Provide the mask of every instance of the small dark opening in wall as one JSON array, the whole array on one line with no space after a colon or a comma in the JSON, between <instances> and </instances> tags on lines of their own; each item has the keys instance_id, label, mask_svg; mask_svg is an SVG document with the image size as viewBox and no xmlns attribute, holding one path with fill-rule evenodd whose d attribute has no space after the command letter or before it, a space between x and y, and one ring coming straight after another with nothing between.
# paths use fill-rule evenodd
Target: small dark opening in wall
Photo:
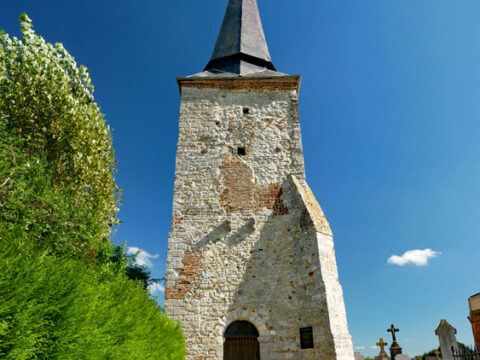
<instances>
[{"instance_id":1,"label":"small dark opening in wall","mask_svg":"<svg viewBox=\"0 0 480 360\"><path fill-rule=\"evenodd\" d=\"M248 107L244 107L243 110L243 114L249 114L249 108Z\"/></svg>"},{"instance_id":2,"label":"small dark opening in wall","mask_svg":"<svg viewBox=\"0 0 480 360\"><path fill-rule=\"evenodd\" d=\"M238 146L237 153L239 156L243 156L246 155L246 151L245 147L239 147Z\"/></svg>"},{"instance_id":3,"label":"small dark opening in wall","mask_svg":"<svg viewBox=\"0 0 480 360\"><path fill-rule=\"evenodd\" d=\"M313 333L313 328L311 327L303 327L305 328L300 328L300 339L301 349L305 349L314 348Z\"/></svg>"}]
</instances>

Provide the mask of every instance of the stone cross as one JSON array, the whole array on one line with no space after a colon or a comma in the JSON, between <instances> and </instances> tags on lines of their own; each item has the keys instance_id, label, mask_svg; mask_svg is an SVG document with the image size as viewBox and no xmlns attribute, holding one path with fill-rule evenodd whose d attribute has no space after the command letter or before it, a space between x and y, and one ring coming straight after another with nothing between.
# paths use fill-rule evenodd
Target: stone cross
<instances>
[{"instance_id":1,"label":"stone cross","mask_svg":"<svg viewBox=\"0 0 480 360\"><path fill-rule=\"evenodd\" d=\"M392 335L392 343L390 349L391 360L395 360L397 355L402 354L402 349L396 340L396 332L399 332L399 329L395 328L394 324L391 324L391 326L388 330L387 328L387 332L390 332Z\"/></svg>"},{"instance_id":2,"label":"stone cross","mask_svg":"<svg viewBox=\"0 0 480 360\"><path fill-rule=\"evenodd\" d=\"M440 355L439 357L440 353L438 350L435 350L434 352L438 360L439 358L440 360Z\"/></svg>"},{"instance_id":3,"label":"stone cross","mask_svg":"<svg viewBox=\"0 0 480 360\"><path fill-rule=\"evenodd\" d=\"M394 324L391 324L391 326L388 330L387 328L387 332L390 332L392 334L393 342L394 343L396 343L396 332L399 332L399 329L395 328Z\"/></svg>"},{"instance_id":4,"label":"stone cross","mask_svg":"<svg viewBox=\"0 0 480 360\"><path fill-rule=\"evenodd\" d=\"M455 334L457 333L456 329L451 325L444 319L442 319L439 325L435 331L435 334L438 336L442 357L443 360L454 360L452 349L456 349L458 347Z\"/></svg>"},{"instance_id":5,"label":"stone cross","mask_svg":"<svg viewBox=\"0 0 480 360\"><path fill-rule=\"evenodd\" d=\"M380 347L381 349L379 355L375 357L375 360L388 360L388 356L384 349L387 344L387 343L384 342L383 338L380 338L380 340L376 345Z\"/></svg>"},{"instance_id":6,"label":"stone cross","mask_svg":"<svg viewBox=\"0 0 480 360\"><path fill-rule=\"evenodd\" d=\"M381 348L380 354L381 353L385 353L384 347L389 344L387 343L385 343L383 339L384 338L380 338L380 342L375 344Z\"/></svg>"}]
</instances>

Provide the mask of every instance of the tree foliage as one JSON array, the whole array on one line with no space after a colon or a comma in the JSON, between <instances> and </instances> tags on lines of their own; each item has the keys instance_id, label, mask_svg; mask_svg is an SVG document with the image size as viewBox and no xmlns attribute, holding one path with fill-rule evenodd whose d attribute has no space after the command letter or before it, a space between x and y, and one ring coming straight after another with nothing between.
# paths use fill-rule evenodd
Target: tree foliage
<instances>
[{"instance_id":1,"label":"tree foliage","mask_svg":"<svg viewBox=\"0 0 480 360\"><path fill-rule=\"evenodd\" d=\"M116 167L109 128L93 97L93 88L86 68L78 65L61 44L51 45L34 32L29 18L24 14L20 18L23 39L12 38L4 33L0 34L0 358L20 360L41 359L123 359L155 359L182 360L185 354L181 328L167 318L145 289L150 282L148 271L136 268L123 249L113 245L110 240L112 228L117 222L116 215L120 201L120 191L115 182Z\"/></svg>"},{"instance_id":2,"label":"tree foliage","mask_svg":"<svg viewBox=\"0 0 480 360\"><path fill-rule=\"evenodd\" d=\"M45 251L38 251L30 241L20 240L16 237L0 242L0 358L8 360L49 359L98 359L119 360L132 359L179 360L184 358L184 348L180 327L161 313L155 301L148 298L148 293L125 276L123 272L116 273L98 272L96 267L86 265L84 261L73 259L67 256L51 256Z\"/></svg>"},{"instance_id":3,"label":"tree foliage","mask_svg":"<svg viewBox=\"0 0 480 360\"><path fill-rule=\"evenodd\" d=\"M94 248L99 248L109 237L112 226L117 222L116 217L120 200L119 191L114 178L116 167L109 127L105 123L104 117L93 98L93 88L88 71L84 66L78 66L73 58L61 44L52 45L34 32L31 20L23 13L20 18L23 39L11 38L5 33L0 34L0 140L2 165L0 169L0 221L15 222L18 216L25 216L24 212L18 210L18 201L25 202L24 210L28 212L38 211L35 218L36 226L43 227L42 241L50 241L57 249L65 246L82 251L84 255ZM33 172L42 172L40 178L49 180L25 188L18 185L22 182L32 180L27 178ZM58 214L55 204L63 198L68 198L69 208L67 213ZM48 231L52 224L59 225L63 222L63 234L54 234ZM50 218L54 213L59 215L57 219ZM50 195L41 194L42 191L49 191ZM24 194L13 194L20 189ZM61 226L52 226L59 230ZM29 170L33 165L36 170Z\"/></svg>"},{"instance_id":4,"label":"tree foliage","mask_svg":"<svg viewBox=\"0 0 480 360\"><path fill-rule=\"evenodd\" d=\"M424 353L421 357L422 359L426 359L426 357L437 357L437 352L438 354L438 355L441 359L441 350L439 346L438 348L436 348Z\"/></svg>"},{"instance_id":5,"label":"tree foliage","mask_svg":"<svg viewBox=\"0 0 480 360\"><path fill-rule=\"evenodd\" d=\"M128 278L136 282L140 285L146 290L150 289L148 288L165 280L163 279L151 278L151 272L147 266L138 264L136 260L138 254L128 254L125 252L126 244L123 244L123 247L117 246L113 246L113 254L108 254L109 261L115 263L123 265L126 274ZM105 262L99 258L99 262L102 263Z\"/></svg>"},{"instance_id":6,"label":"tree foliage","mask_svg":"<svg viewBox=\"0 0 480 360\"><path fill-rule=\"evenodd\" d=\"M475 358L475 350L460 342L457 342L457 351L462 354L473 354L472 358ZM428 357L435 357L442 358L441 348L439 347L424 353L421 357L424 360Z\"/></svg>"}]
</instances>

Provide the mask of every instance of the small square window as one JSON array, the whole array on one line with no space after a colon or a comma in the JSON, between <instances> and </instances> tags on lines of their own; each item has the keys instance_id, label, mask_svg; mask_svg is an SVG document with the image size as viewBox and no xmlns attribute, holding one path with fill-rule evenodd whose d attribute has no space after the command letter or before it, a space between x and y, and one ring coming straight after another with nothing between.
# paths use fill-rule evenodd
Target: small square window
<instances>
[{"instance_id":1,"label":"small square window","mask_svg":"<svg viewBox=\"0 0 480 360\"><path fill-rule=\"evenodd\" d=\"M305 328L300 328L300 341L301 349L305 349L314 348L313 332L313 328L311 327L303 327Z\"/></svg>"},{"instance_id":2,"label":"small square window","mask_svg":"<svg viewBox=\"0 0 480 360\"><path fill-rule=\"evenodd\" d=\"M246 151L245 147L239 147L238 146L237 153L239 156L243 156L246 155Z\"/></svg>"},{"instance_id":3,"label":"small square window","mask_svg":"<svg viewBox=\"0 0 480 360\"><path fill-rule=\"evenodd\" d=\"M249 108L248 107L244 107L243 110L243 114L249 114Z\"/></svg>"}]
</instances>

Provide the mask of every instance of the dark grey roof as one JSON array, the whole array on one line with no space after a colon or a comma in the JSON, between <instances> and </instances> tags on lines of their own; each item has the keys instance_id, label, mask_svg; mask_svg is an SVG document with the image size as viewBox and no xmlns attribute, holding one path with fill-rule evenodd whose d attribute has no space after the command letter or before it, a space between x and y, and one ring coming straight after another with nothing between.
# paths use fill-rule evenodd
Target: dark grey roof
<instances>
[{"instance_id":1,"label":"dark grey roof","mask_svg":"<svg viewBox=\"0 0 480 360\"><path fill-rule=\"evenodd\" d=\"M218 78L265 78L284 77L287 77L291 75L266 69L261 69L252 73L244 74L237 73L225 71L208 70L203 72L191 75L186 77L186 79L198 79L207 78L211 79Z\"/></svg>"},{"instance_id":2,"label":"dark grey roof","mask_svg":"<svg viewBox=\"0 0 480 360\"><path fill-rule=\"evenodd\" d=\"M227 72L239 74L248 74L266 70L266 69L275 71L275 67L273 66L264 33L260 17L256 0L229 0L228 6L212 57L205 70L213 70L221 72Z\"/></svg>"}]
</instances>

